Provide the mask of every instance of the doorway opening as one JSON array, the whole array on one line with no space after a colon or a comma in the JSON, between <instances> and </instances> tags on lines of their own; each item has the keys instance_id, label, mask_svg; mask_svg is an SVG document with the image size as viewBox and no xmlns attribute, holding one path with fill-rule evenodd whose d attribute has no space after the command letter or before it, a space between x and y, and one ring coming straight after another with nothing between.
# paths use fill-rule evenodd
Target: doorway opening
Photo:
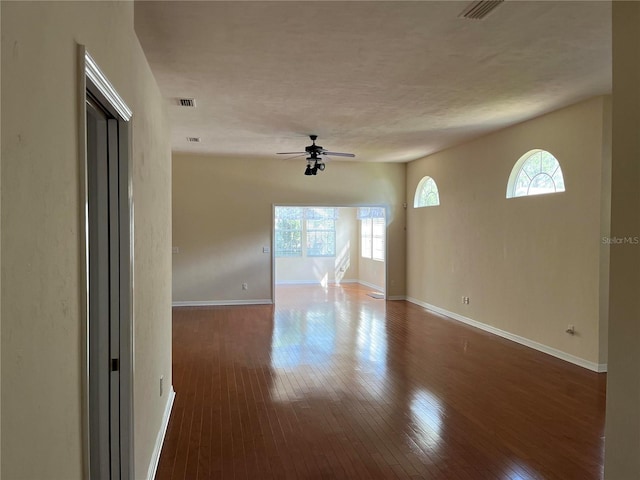
<instances>
[{"instance_id":1,"label":"doorway opening","mask_svg":"<svg viewBox=\"0 0 640 480\"><path fill-rule=\"evenodd\" d=\"M323 206L275 205L274 209L273 234L273 273L274 293L277 286L290 285L320 285L324 287L343 284L356 283L366 286L376 298L386 298L386 207Z\"/></svg>"}]
</instances>

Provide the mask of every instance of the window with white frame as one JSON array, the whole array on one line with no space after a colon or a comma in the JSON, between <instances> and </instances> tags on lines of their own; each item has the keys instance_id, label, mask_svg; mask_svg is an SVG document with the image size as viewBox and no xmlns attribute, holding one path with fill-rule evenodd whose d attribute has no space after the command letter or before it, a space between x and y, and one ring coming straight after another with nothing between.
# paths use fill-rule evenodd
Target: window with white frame
<instances>
[{"instance_id":1,"label":"window with white frame","mask_svg":"<svg viewBox=\"0 0 640 480\"><path fill-rule=\"evenodd\" d=\"M310 257L334 257L336 252L336 228L337 208L314 207L312 208L305 208L306 227L306 254Z\"/></svg>"},{"instance_id":2,"label":"window with white frame","mask_svg":"<svg viewBox=\"0 0 640 480\"><path fill-rule=\"evenodd\" d=\"M337 208L331 207L275 207L275 218L274 253L276 257L334 257L336 250L336 230Z\"/></svg>"},{"instance_id":3,"label":"window with white frame","mask_svg":"<svg viewBox=\"0 0 640 480\"><path fill-rule=\"evenodd\" d=\"M435 180L429 176L424 176L417 186L414 198L414 208L419 208L423 207L436 206L440 204L439 199L439 192Z\"/></svg>"},{"instance_id":4,"label":"window with white frame","mask_svg":"<svg viewBox=\"0 0 640 480\"><path fill-rule=\"evenodd\" d=\"M507 187L506 197L511 198L560 192L565 192L565 186L561 167L558 161L550 152L539 149L534 149L524 154L515 164L510 175Z\"/></svg>"},{"instance_id":5,"label":"window with white frame","mask_svg":"<svg viewBox=\"0 0 640 480\"><path fill-rule=\"evenodd\" d=\"M378 261L384 261L385 257L385 231L386 223L384 218L372 218L372 259Z\"/></svg>"},{"instance_id":6,"label":"window with white frame","mask_svg":"<svg viewBox=\"0 0 640 480\"><path fill-rule=\"evenodd\" d=\"M385 258L385 239L386 229L385 212L384 208L378 207L362 207L358 209L358 218L361 223L360 234L360 245L361 257L383 262Z\"/></svg>"},{"instance_id":7,"label":"window with white frame","mask_svg":"<svg viewBox=\"0 0 640 480\"><path fill-rule=\"evenodd\" d=\"M276 257L295 257L302 256L302 239L303 209L300 207L275 207L275 245L274 252Z\"/></svg>"},{"instance_id":8,"label":"window with white frame","mask_svg":"<svg viewBox=\"0 0 640 480\"><path fill-rule=\"evenodd\" d=\"M372 258L372 218L362 218L361 221L361 245L360 243L361 256L364 258Z\"/></svg>"}]
</instances>

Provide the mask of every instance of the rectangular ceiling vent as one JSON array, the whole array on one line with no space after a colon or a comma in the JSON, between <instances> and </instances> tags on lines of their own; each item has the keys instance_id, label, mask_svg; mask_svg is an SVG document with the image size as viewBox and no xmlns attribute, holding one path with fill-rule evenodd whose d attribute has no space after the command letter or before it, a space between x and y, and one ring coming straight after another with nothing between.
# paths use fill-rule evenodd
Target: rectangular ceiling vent
<instances>
[{"instance_id":1,"label":"rectangular ceiling vent","mask_svg":"<svg viewBox=\"0 0 640 480\"><path fill-rule=\"evenodd\" d=\"M193 98L180 98L179 101L179 105L183 107L195 107L195 99Z\"/></svg>"},{"instance_id":2,"label":"rectangular ceiling vent","mask_svg":"<svg viewBox=\"0 0 640 480\"><path fill-rule=\"evenodd\" d=\"M474 2L465 9L459 16L461 18L465 18L475 20L479 20L483 19L493 11L497 7L505 0L480 0L475 2Z\"/></svg>"},{"instance_id":3,"label":"rectangular ceiling vent","mask_svg":"<svg viewBox=\"0 0 640 480\"><path fill-rule=\"evenodd\" d=\"M200 137L187 137L187 141L193 143L199 143L200 141Z\"/></svg>"}]
</instances>

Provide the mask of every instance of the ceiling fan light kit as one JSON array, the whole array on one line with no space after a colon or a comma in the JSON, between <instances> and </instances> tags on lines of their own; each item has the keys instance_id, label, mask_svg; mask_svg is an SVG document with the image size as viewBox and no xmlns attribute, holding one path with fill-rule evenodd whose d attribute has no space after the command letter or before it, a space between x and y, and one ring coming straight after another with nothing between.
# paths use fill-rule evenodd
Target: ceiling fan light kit
<instances>
[{"instance_id":1,"label":"ceiling fan light kit","mask_svg":"<svg viewBox=\"0 0 640 480\"><path fill-rule=\"evenodd\" d=\"M280 152L277 154L286 155L294 155L298 154L303 155L308 154L307 161L307 166L304 174L308 176L317 175L317 171L324 171L326 166L321 156L323 155L329 157L334 156L351 157L355 157L355 155L351 153L333 152L328 151L321 146L316 144L317 135L310 135L310 138L313 144L306 147L304 152Z\"/></svg>"}]
</instances>

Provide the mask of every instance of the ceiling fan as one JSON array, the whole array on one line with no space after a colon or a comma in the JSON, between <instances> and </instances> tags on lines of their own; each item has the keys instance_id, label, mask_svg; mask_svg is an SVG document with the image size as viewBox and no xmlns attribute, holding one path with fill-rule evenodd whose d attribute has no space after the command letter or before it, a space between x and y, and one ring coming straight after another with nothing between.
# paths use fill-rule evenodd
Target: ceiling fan
<instances>
[{"instance_id":1,"label":"ceiling fan","mask_svg":"<svg viewBox=\"0 0 640 480\"><path fill-rule=\"evenodd\" d=\"M306 159L307 161L307 167L305 171L305 175L316 175L318 170L322 172L325 168L325 164L322 156L328 156L355 157L355 154L350 153L334 152L328 151L321 146L316 144L317 135L311 135L309 136L313 144L306 147L304 152L278 152L278 154L285 155L308 155Z\"/></svg>"}]
</instances>

